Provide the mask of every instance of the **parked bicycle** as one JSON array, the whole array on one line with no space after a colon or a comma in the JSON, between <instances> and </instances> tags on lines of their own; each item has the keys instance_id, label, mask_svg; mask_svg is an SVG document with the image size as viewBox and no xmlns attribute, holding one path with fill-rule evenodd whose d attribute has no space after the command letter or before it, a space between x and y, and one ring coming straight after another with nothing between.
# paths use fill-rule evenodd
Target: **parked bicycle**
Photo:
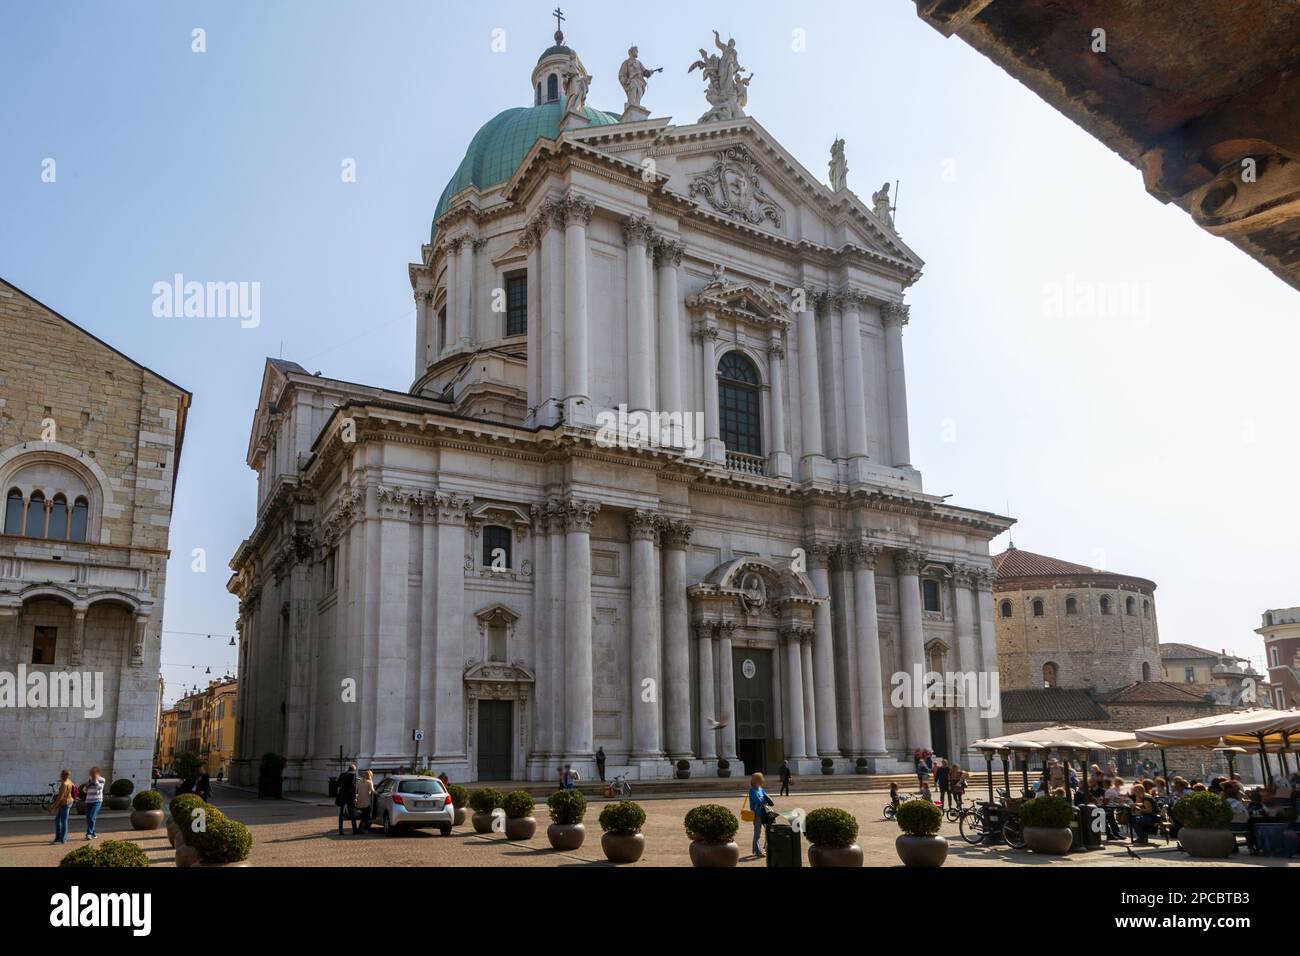
<instances>
[{"instance_id":1,"label":"parked bicycle","mask_svg":"<svg viewBox=\"0 0 1300 956\"><path fill-rule=\"evenodd\" d=\"M626 778L627 774L621 774L613 777L607 782L605 789L605 795L609 797L616 797L625 798L631 795L631 788Z\"/></svg>"},{"instance_id":2,"label":"parked bicycle","mask_svg":"<svg viewBox=\"0 0 1300 956\"><path fill-rule=\"evenodd\" d=\"M894 802L891 801L885 805L882 815L885 820L894 820L896 815L896 808ZM899 805L915 798L910 794L899 792L897 799Z\"/></svg>"}]
</instances>

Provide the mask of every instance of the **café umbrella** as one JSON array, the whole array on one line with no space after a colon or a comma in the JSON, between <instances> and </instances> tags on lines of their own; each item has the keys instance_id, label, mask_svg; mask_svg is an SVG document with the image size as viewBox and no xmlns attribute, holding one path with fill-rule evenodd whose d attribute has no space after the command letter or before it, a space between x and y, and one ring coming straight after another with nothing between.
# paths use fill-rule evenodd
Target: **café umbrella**
<instances>
[{"instance_id":1,"label":"caf\u00e9 umbrella","mask_svg":"<svg viewBox=\"0 0 1300 956\"><path fill-rule=\"evenodd\" d=\"M1260 709L1225 713L1202 718L1139 729L1135 733L1138 739L1163 747L1172 746L1213 748L1217 745L1258 746L1265 781L1271 783L1272 773L1266 756L1269 746L1285 747L1289 745L1289 738L1300 731L1300 710L1287 710Z\"/></svg>"}]
</instances>

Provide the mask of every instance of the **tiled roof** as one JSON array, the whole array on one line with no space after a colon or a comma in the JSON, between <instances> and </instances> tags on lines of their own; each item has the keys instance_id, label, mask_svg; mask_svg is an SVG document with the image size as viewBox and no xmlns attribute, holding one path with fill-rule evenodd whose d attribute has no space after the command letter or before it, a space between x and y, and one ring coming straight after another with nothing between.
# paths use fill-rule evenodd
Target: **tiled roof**
<instances>
[{"instance_id":1,"label":"tiled roof","mask_svg":"<svg viewBox=\"0 0 1300 956\"><path fill-rule=\"evenodd\" d=\"M1001 696L1002 717L1005 723L1051 722L1062 723L1109 720L1110 716L1093 698L1087 690L1059 688L1032 688L1028 689L1002 689Z\"/></svg>"},{"instance_id":2,"label":"tiled roof","mask_svg":"<svg viewBox=\"0 0 1300 956\"><path fill-rule=\"evenodd\" d=\"M1186 659L1195 658L1211 658L1218 659L1221 655L1217 652L1197 646L1183 643L1173 642L1169 643L1161 643L1158 648L1162 658Z\"/></svg>"},{"instance_id":3,"label":"tiled roof","mask_svg":"<svg viewBox=\"0 0 1300 956\"><path fill-rule=\"evenodd\" d=\"M1203 693L1185 688L1181 685L1163 681L1139 681L1100 696L1101 701L1112 704L1155 703L1163 703L1187 705L1197 704L1210 705L1212 701L1207 700Z\"/></svg>"},{"instance_id":4,"label":"tiled roof","mask_svg":"<svg viewBox=\"0 0 1300 956\"><path fill-rule=\"evenodd\" d=\"M1121 582L1155 590L1155 583L1147 579L1094 568L1011 547L991 559L995 574L995 589L1007 590L1006 583L1013 580L1030 579L1050 579L1055 578L1088 579L1111 587Z\"/></svg>"}]
</instances>

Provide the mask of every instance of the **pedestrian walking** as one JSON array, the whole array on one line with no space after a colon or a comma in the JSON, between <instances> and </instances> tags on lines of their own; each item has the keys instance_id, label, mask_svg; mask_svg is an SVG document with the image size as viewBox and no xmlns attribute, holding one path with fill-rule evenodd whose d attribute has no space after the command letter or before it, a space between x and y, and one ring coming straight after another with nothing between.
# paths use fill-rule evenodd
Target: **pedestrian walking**
<instances>
[{"instance_id":1,"label":"pedestrian walking","mask_svg":"<svg viewBox=\"0 0 1300 956\"><path fill-rule=\"evenodd\" d=\"M751 777L747 800L748 810L753 816L752 855L760 858L764 856L764 851L760 844L760 840L767 817L767 808L773 805L773 801L763 788L764 778L762 772L755 772Z\"/></svg>"},{"instance_id":2,"label":"pedestrian walking","mask_svg":"<svg viewBox=\"0 0 1300 956\"><path fill-rule=\"evenodd\" d=\"M940 794L940 800L944 809L948 808L951 802L950 783L951 771L945 759L940 758L934 774L936 784Z\"/></svg>"},{"instance_id":3,"label":"pedestrian walking","mask_svg":"<svg viewBox=\"0 0 1300 956\"><path fill-rule=\"evenodd\" d=\"M606 754L601 746L596 753L595 758L600 781L605 781Z\"/></svg>"},{"instance_id":4,"label":"pedestrian walking","mask_svg":"<svg viewBox=\"0 0 1300 956\"><path fill-rule=\"evenodd\" d=\"M373 771L368 769L360 774L356 786L356 804L359 811L360 821L359 826L362 831L369 832L371 828L374 797L376 792L373 782Z\"/></svg>"},{"instance_id":5,"label":"pedestrian walking","mask_svg":"<svg viewBox=\"0 0 1300 956\"><path fill-rule=\"evenodd\" d=\"M932 765L930 761L931 752L927 750L919 750L914 750L915 770L918 781L918 789L926 784L926 780L931 775Z\"/></svg>"},{"instance_id":6,"label":"pedestrian walking","mask_svg":"<svg viewBox=\"0 0 1300 956\"><path fill-rule=\"evenodd\" d=\"M957 809L962 809L963 797L967 787L966 774L959 765L955 764L950 768L948 786L953 798L954 803Z\"/></svg>"},{"instance_id":7,"label":"pedestrian walking","mask_svg":"<svg viewBox=\"0 0 1300 956\"><path fill-rule=\"evenodd\" d=\"M67 844L69 817L75 799L74 794L75 788L70 770L61 771L59 784L54 800L49 809L55 816L55 834L53 843L60 844Z\"/></svg>"},{"instance_id":8,"label":"pedestrian walking","mask_svg":"<svg viewBox=\"0 0 1300 956\"><path fill-rule=\"evenodd\" d=\"M102 807L105 780L100 774L100 767L92 767L89 778L83 786L84 799L86 811L86 840L93 840L97 837L96 826L97 817Z\"/></svg>"},{"instance_id":9,"label":"pedestrian walking","mask_svg":"<svg viewBox=\"0 0 1300 956\"><path fill-rule=\"evenodd\" d=\"M792 773L787 761L783 759L779 769L779 776L781 784L780 795L784 797L790 795L790 784L792 777Z\"/></svg>"},{"instance_id":10,"label":"pedestrian walking","mask_svg":"<svg viewBox=\"0 0 1300 956\"><path fill-rule=\"evenodd\" d=\"M196 794L200 796L205 803L209 803L211 795L211 782L206 763L201 763L197 769L197 778L193 789Z\"/></svg>"},{"instance_id":11,"label":"pedestrian walking","mask_svg":"<svg viewBox=\"0 0 1300 956\"><path fill-rule=\"evenodd\" d=\"M343 822L345 817L349 820L353 835L358 832L356 813L356 764L349 764L347 770L338 777L335 803L339 807L338 828L338 835L344 835Z\"/></svg>"}]
</instances>

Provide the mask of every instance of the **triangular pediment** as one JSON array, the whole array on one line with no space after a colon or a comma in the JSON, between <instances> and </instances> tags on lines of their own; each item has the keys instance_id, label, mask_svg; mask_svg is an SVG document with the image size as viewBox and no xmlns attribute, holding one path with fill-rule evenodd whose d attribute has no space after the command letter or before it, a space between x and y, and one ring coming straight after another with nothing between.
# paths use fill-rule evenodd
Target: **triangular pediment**
<instances>
[{"instance_id":1,"label":"triangular pediment","mask_svg":"<svg viewBox=\"0 0 1300 956\"><path fill-rule=\"evenodd\" d=\"M712 282L699 292L687 297L687 308L711 310L718 314L746 319L756 324L790 321L791 316L790 307L786 298L772 286L765 287L748 280L729 280L720 268Z\"/></svg>"}]
</instances>

